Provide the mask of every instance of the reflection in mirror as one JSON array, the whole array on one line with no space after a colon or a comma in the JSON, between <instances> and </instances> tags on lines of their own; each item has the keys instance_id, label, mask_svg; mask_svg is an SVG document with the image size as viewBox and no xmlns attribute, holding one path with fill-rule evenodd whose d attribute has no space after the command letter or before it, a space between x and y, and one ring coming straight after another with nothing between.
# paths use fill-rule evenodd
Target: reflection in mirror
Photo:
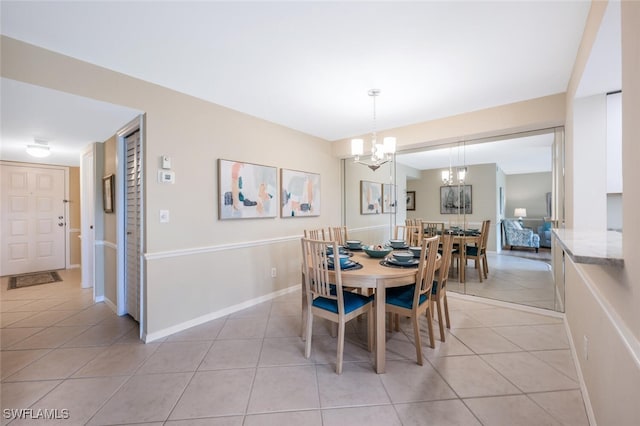
<instances>
[{"instance_id":1,"label":"reflection in mirror","mask_svg":"<svg viewBox=\"0 0 640 426\"><path fill-rule=\"evenodd\" d=\"M563 312L564 289L561 282L556 287L551 269L551 228L562 224L563 200L562 158L557 158L563 151L563 129L558 128L488 139L462 141L397 153L394 161L374 172L348 159L344 160L344 220L351 233L372 244L387 241L395 225L404 225L406 219L420 219L424 222L440 224L446 231L459 235L458 250L462 249L465 243L464 236L480 236L485 221L490 221L483 250L481 238L470 238L465 255L456 257L452 263L448 288L452 291ZM362 196L362 182L394 185L398 195L395 212L370 214L362 209ZM477 252L486 252L486 276L480 272L483 260L475 261ZM514 216L515 208L527 210L527 216L520 221ZM407 210L406 199L407 190L411 193L415 210Z\"/></svg>"}]
</instances>

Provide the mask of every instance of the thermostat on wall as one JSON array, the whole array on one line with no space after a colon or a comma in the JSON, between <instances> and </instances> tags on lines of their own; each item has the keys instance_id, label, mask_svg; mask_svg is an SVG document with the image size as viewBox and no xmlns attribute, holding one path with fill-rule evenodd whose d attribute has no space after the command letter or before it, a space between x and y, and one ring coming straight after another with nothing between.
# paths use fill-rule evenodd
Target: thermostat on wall
<instances>
[{"instance_id":1,"label":"thermostat on wall","mask_svg":"<svg viewBox=\"0 0 640 426\"><path fill-rule=\"evenodd\" d=\"M175 183L175 172L168 170L159 170L158 173L158 182L161 183Z\"/></svg>"}]
</instances>

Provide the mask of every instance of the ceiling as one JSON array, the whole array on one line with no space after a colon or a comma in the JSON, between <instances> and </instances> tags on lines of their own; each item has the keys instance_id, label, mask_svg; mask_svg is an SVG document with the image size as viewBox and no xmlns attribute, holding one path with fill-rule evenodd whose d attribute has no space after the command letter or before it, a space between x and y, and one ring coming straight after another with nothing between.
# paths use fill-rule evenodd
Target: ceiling
<instances>
[{"instance_id":1,"label":"ceiling","mask_svg":"<svg viewBox=\"0 0 640 426\"><path fill-rule=\"evenodd\" d=\"M372 127L372 105L366 91L371 88L382 89L377 102L377 129L391 128L566 91L576 53L590 6L590 1L542 1L488 2L475 0L454 2L266 2L99 2L48 2L1 1L1 34L179 91L331 141L369 132ZM52 150L76 150L92 141L104 140L140 112L2 79L2 159L11 159L35 137L51 140Z\"/></svg>"},{"instance_id":2,"label":"ceiling","mask_svg":"<svg viewBox=\"0 0 640 426\"><path fill-rule=\"evenodd\" d=\"M460 143L417 152L396 154L396 161L419 170L437 169L467 165L497 163L506 175L514 174L552 172L552 145L554 141L554 134L552 130L550 133L522 136L511 139L503 139L495 141L472 144Z\"/></svg>"}]
</instances>

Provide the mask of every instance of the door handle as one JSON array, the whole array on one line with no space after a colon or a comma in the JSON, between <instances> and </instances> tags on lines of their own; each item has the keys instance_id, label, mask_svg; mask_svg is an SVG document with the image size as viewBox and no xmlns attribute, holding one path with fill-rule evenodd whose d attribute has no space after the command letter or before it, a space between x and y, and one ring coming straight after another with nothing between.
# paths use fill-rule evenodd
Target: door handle
<instances>
[{"instance_id":1,"label":"door handle","mask_svg":"<svg viewBox=\"0 0 640 426\"><path fill-rule=\"evenodd\" d=\"M59 228L60 227L63 227L64 225L64 223L58 223Z\"/></svg>"}]
</instances>

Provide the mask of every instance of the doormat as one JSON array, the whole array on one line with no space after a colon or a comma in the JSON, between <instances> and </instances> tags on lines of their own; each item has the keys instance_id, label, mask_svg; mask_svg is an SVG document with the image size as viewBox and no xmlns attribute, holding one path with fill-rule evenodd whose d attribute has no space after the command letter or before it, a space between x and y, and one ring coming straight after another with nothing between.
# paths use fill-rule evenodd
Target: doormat
<instances>
[{"instance_id":1,"label":"doormat","mask_svg":"<svg viewBox=\"0 0 640 426\"><path fill-rule=\"evenodd\" d=\"M24 274L9 277L9 281L8 290L13 289L20 288L49 283L58 282L62 281L62 279L57 272L53 271L49 271L45 272L41 272Z\"/></svg>"}]
</instances>

